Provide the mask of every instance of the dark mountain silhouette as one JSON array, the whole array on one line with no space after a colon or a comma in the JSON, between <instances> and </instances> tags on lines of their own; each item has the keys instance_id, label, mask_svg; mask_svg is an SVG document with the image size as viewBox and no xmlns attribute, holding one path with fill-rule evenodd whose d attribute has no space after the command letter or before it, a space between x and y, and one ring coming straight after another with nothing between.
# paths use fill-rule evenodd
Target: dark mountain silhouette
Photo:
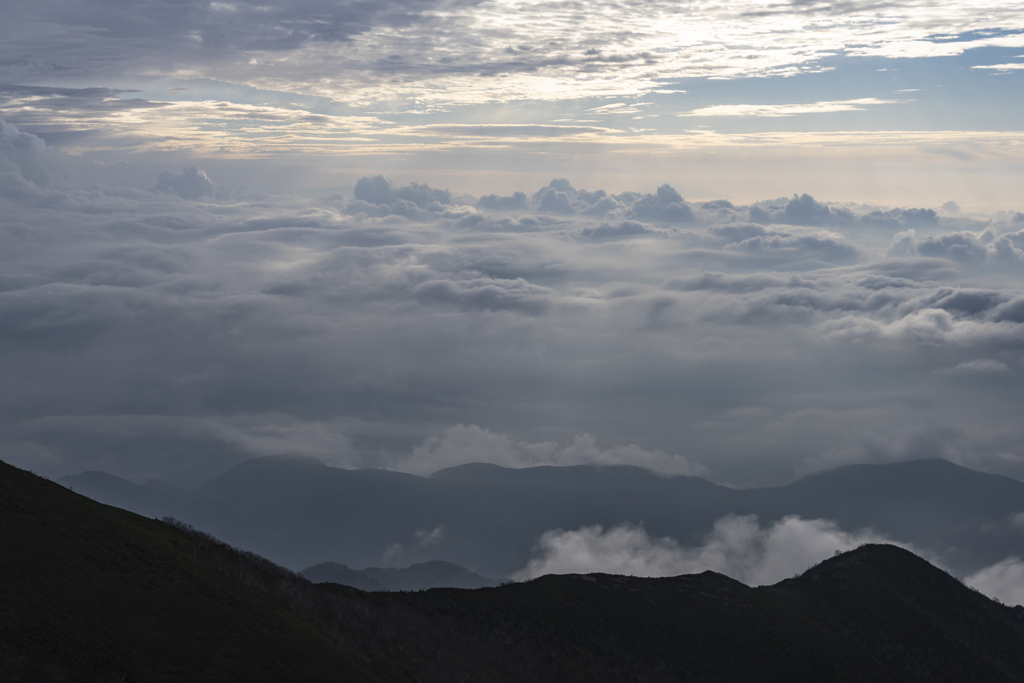
<instances>
[{"instance_id":1,"label":"dark mountain silhouette","mask_svg":"<svg viewBox=\"0 0 1024 683\"><path fill-rule=\"evenodd\" d=\"M638 578L602 574L547 576L531 581L474 590L443 588L411 592L365 592L333 583L317 584L253 554L239 551L178 521L159 522L96 503L28 473L0 463L0 609L0 679L15 681L86 680L324 680L438 683L454 681L533 682L806 681L1024 681L1024 610L996 604L909 552L892 546L869 545L825 561L797 578L755 589L713 572L667 578Z\"/></svg>"},{"instance_id":2,"label":"dark mountain silhouette","mask_svg":"<svg viewBox=\"0 0 1024 683\"><path fill-rule=\"evenodd\" d=\"M515 470L477 463L443 470L427 478L383 470L341 470L307 458L266 457L243 462L186 497L123 482L116 496L81 475L60 480L86 495L148 515L171 515L295 570L328 560L359 567L446 560L485 576L504 577L524 567L540 534L553 528L572 529L595 524L642 523L650 536L671 536L684 545L698 545L718 518L728 514L757 514L765 525L790 514L832 520L848 531L869 527L893 539L933 554L958 573L967 574L1011 555L1024 555L1024 537L1011 522L1013 515L1024 511L1024 481L973 471L939 459L880 465L856 465L812 475L782 487L736 490L694 477L665 477L637 467L539 467Z\"/></svg>"},{"instance_id":3,"label":"dark mountain silhouette","mask_svg":"<svg viewBox=\"0 0 1024 683\"><path fill-rule=\"evenodd\" d=\"M864 545L857 550L832 558L798 577L761 590L790 604L874 657L922 681L995 682L1024 680L1024 607L1007 608L961 585L959 581L908 551L889 545Z\"/></svg>"},{"instance_id":4,"label":"dark mountain silhouette","mask_svg":"<svg viewBox=\"0 0 1024 683\"><path fill-rule=\"evenodd\" d=\"M376 683L400 680L337 645L309 625L298 620L285 605L207 565L205 550L185 533L166 524L91 501L64 488L0 462L0 680L12 682L77 681L346 681Z\"/></svg>"},{"instance_id":5,"label":"dark mountain silhouette","mask_svg":"<svg viewBox=\"0 0 1024 683\"><path fill-rule=\"evenodd\" d=\"M499 582L481 576L455 564L437 560L414 564L406 568L388 568L370 567L363 570L356 570L335 562L326 562L303 569L301 575L314 583L337 583L367 591L383 591L422 590L441 587L472 589L495 586Z\"/></svg>"}]
</instances>

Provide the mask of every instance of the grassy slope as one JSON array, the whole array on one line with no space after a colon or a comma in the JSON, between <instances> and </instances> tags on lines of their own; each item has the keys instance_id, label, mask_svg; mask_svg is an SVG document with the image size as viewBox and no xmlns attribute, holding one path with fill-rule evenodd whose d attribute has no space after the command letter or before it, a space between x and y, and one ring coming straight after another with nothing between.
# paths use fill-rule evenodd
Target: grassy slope
<instances>
[{"instance_id":1,"label":"grassy slope","mask_svg":"<svg viewBox=\"0 0 1024 683\"><path fill-rule=\"evenodd\" d=\"M0 679L7 681L119 680L134 681L344 681L382 683L391 678L335 645L268 596L208 567L195 540L166 524L94 502L26 472L0 462Z\"/></svg>"}]
</instances>

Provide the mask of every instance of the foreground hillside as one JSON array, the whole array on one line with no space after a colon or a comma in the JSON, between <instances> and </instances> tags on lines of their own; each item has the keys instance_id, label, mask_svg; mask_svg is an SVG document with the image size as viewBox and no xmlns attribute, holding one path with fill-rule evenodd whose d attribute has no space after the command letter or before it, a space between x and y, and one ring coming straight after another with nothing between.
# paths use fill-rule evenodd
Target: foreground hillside
<instances>
[{"instance_id":1,"label":"foreground hillside","mask_svg":"<svg viewBox=\"0 0 1024 683\"><path fill-rule=\"evenodd\" d=\"M339 681L382 683L393 680L298 619L281 603L206 565L204 550L194 539L174 527L95 502L0 461L0 681L52 681Z\"/></svg>"},{"instance_id":2,"label":"foreground hillside","mask_svg":"<svg viewBox=\"0 0 1024 683\"><path fill-rule=\"evenodd\" d=\"M1024 681L1024 610L994 603L907 550L872 544L833 558L800 576L770 587L752 588L714 572L668 578L639 578L600 574L552 576L491 588L369 593L335 583L317 584L254 555L234 549L179 522L157 522L99 504L28 473L0 464L1 621L0 679L16 681L105 680L145 681L182 680L394 681L519 683L719 681L741 682L898 681Z\"/></svg>"},{"instance_id":3,"label":"foreground hillside","mask_svg":"<svg viewBox=\"0 0 1024 683\"><path fill-rule=\"evenodd\" d=\"M957 580L908 551L887 545L868 545L829 560L792 579L759 590L780 599L879 660L925 681L938 680L984 683L1024 680L1024 607L1007 608L962 585Z\"/></svg>"}]
</instances>

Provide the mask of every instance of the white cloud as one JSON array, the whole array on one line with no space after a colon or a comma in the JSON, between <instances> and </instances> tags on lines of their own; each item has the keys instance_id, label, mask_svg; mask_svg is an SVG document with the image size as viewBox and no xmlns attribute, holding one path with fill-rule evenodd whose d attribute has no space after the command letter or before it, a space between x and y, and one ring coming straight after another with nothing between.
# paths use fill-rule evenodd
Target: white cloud
<instances>
[{"instance_id":1,"label":"white cloud","mask_svg":"<svg viewBox=\"0 0 1024 683\"><path fill-rule=\"evenodd\" d=\"M443 525L439 525L432 529L421 529L414 532L414 535L420 547L425 547L438 544L444 539L445 533Z\"/></svg>"},{"instance_id":2,"label":"white cloud","mask_svg":"<svg viewBox=\"0 0 1024 683\"><path fill-rule=\"evenodd\" d=\"M708 570L721 573L751 585L772 584L800 573L837 552L845 552L865 543L893 542L869 530L846 533L828 520L808 520L790 515L765 528L759 525L756 516L729 516L719 519L700 547L685 548L672 538L651 538L643 528L624 525L605 530L600 526L584 527L575 531L553 530L544 533L539 540L534 557L514 578L524 580L548 574L587 573L596 572L651 577L658 577L697 573Z\"/></svg>"},{"instance_id":3,"label":"white cloud","mask_svg":"<svg viewBox=\"0 0 1024 683\"><path fill-rule=\"evenodd\" d=\"M855 55L878 56L893 58L909 58L946 57L959 55L968 50L986 47L1024 47L1024 34L1013 34L1002 36L980 38L968 41L956 40L939 41L935 40L893 40L869 46L853 48L850 53ZM955 30L948 33L957 33Z\"/></svg>"},{"instance_id":4,"label":"white cloud","mask_svg":"<svg viewBox=\"0 0 1024 683\"><path fill-rule=\"evenodd\" d=\"M751 104L719 105L709 106L679 114L679 116L688 117L698 116L719 117L753 116L760 117L784 117L802 114L813 114L863 110L868 106L899 103L899 100L880 100L876 98L863 98L854 100L832 101L825 101L803 104L757 105Z\"/></svg>"},{"instance_id":5,"label":"white cloud","mask_svg":"<svg viewBox=\"0 0 1024 683\"><path fill-rule=\"evenodd\" d=\"M444 435L430 437L413 449L411 456L397 460L392 466L398 470L418 474L428 474L444 468L475 462L494 464L506 467L517 468L547 465L561 466L580 465L633 465L647 468L660 473L676 475L699 475L706 471L703 467L679 455L671 455L661 450L647 451L634 444L603 449L599 448L595 438L588 434L577 435L569 446L562 446L552 441L532 443L514 440L507 436L472 425L466 426L459 424L445 431Z\"/></svg>"},{"instance_id":6,"label":"white cloud","mask_svg":"<svg viewBox=\"0 0 1024 683\"><path fill-rule=\"evenodd\" d=\"M1009 557L995 564L980 570L965 578L966 585L976 589L982 593L1007 605L1014 606L1024 606L1024 561L1017 557Z\"/></svg>"},{"instance_id":7,"label":"white cloud","mask_svg":"<svg viewBox=\"0 0 1024 683\"><path fill-rule=\"evenodd\" d=\"M970 67L974 69L1009 70L1015 70L1024 69L1024 63L1005 63L1007 64L985 65L977 65Z\"/></svg>"},{"instance_id":8,"label":"white cloud","mask_svg":"<svg viewBox=\"0 0 1024 683\"><path fill-rule=\"evenodd\" d=\"M1024 45L1019 35L986 36L971 40L935 40L937 34L955 35L1021 27L1020 8L991 0L966 6L952 0L884 5L847 3L840 11L814 12L811 21L803 5L767 5L757 0L719 0L696 5L654 0L639 14L626 4L609 4L581 19L575 4L512 0L478 3L429 0L411 5L388 1L363 5L334 5L313 0L299 2L269 1L256 6L237 4L231 12L215 4L158 22L146 21L156 9L143 2L129 15L102 6L82 14L72 1L56 1L27 7L0 35L11 54L33 55L33 59L7 65L13 83L69 70L109 78L170 76L195 82L205 78L362 105L385 101L420 110L479 102L597 98L631 99L664 89L667 78L781 76L821 70L820 60L840 54L909 57L949 56L980 47ZM68 32L92 30L88 43L64 40ZM140 40L123 41L126 33Z\"/></svg>"}]
</instances>

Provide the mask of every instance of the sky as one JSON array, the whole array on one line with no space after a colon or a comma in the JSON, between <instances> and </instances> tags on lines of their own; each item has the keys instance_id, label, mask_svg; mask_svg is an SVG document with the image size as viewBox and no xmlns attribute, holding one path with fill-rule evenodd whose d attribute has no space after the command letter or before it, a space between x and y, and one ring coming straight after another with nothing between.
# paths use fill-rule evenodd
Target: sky
<instances>
[{"instance_id":1,"label":"sky","mask_svg":"<svg viewBox=\"0 0 1024 683\"><path fill-rule=\"evenodd\" d=\"M96 468L140 482L155 478L194 487L251 456L301 453L341 467L383 467L421 474L475 460L507 465L632 464L737 486L771 485L842 464L942 457L974 468L1024 478L1024 354L1024 139L1019 113L1024 102L1024 2L758 2L743 0L602 2L432 1L252 2L45 0L6 7L0 42L0 459L55 477Z\"/></svg>"}]
</instances>

